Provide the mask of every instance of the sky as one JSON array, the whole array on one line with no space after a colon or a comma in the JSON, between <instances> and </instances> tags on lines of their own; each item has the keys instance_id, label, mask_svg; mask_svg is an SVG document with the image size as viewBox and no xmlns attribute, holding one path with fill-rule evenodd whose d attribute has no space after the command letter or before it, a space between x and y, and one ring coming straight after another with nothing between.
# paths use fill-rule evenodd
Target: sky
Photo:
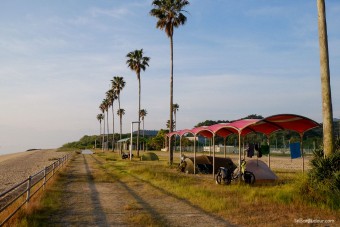
<instances>
[{"instance_id":1,"label":"sky","mask_svg":"<svg viewBox=\"0 0 340 227\"><path fill-rule=\"evenodd\" d=\"M126 53L143 48L144 55L150 57L149 67L141 75L141 105L148 113L145 119L145 129L156 130L166 127L166 122L169 118L170 70L170 42L164 31L156 29L156 18L149 15L152 5L152 0L71 0L64 1L45 0L0 0L0 154L23 151L34 148L57 148L68 142L76 141L84 135L99 134L100 126L95 116L100 113L99 107L111 85L110 80L115 76L123 76L127 84L121 94L121 107L127 112L123 117L123 132L130 133L130 123L138 119L138 83L136 74L126 66ZM251 114L258 114L265 117L276 114L287 113L302 115L322 123L319 49L316 0L244 0L240 1L222 0L192 0L186 9L187 23L174 31L174 103L178 103L177 129L192 128L198 123L207 120L235 120ZM340 0L327 0L326 4L333 110L333 116L340 119ZM116 114L115 131L119 132L118 118Z\"/></svg>"}]
</instances>

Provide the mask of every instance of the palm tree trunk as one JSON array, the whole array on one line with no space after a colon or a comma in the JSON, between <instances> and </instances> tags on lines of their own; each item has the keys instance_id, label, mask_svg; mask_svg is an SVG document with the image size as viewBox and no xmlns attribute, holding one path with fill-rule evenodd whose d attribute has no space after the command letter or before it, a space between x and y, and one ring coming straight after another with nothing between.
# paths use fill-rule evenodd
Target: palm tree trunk
<instances>
[{"instance_id":1,"label":"palm tree trunk","mask_svg":"<svg viewBox=\"0 0 340 227\"><path fill-rule=\"evenodd\" d=\"M328 49L327 30L325 10L325 4L324 0L317 0L318 16L319 43L320 49L320 62L321 80L322 102L323 124L323 140L324 152L325 156L331 155L334 151L333 123L332 103L331 96L330 80L329 61Z\"/></svg>"},{"instance_id":2,"label":"palm tree trunk","mask_svg":"<svg viewBox=\"0 0 340 227\"><path fill-rule=\"evenodd\" d=\"M122 114L118 115L120 116L120 132L121 130L120 134L120 138L122 134ZM122 154L122 144L120 141L120 154Z\"/></svg>"},{"instance_id":3,"label":"palm tree trunk","mask_svg":"<svg viewBox=\"0 0 340 227\"><path fill-rule=\"evenodd\" d=\"M119 115L120 117L120 140L122 139L122 121L121 114ZM120 156L122 153L122 143L120 142L119 145ZM118 99L119 111L120 109L120 94L118 94Z\"/></svg>"},{"instance_id":4,"label":"palm tree trunk","mask_svg":"<svg viewBox=\"0 0 340 227\"><path fill-rule=\"evenodd\" d=\"M101 127L102 129L101 124L101 119L100 121L100 134L99 139L101 137L101 130L102 132ZM100 141L101 140L99 140L99 141Z\"/></svg>"},{"instance_id":5,"label":"palm tree trunk","mask_svg":"<svg viewBox=\"0 0 340 227\"><path fill-rule=\"evenodd\" d=\"M170 119L169 126L170 124L169 130L170 134L173 130L172 131L173 127L173 35L171 35L170 38L170 66L171 64L170 71ZM169 165L172 165L173 161L173 149L171 141L171 139L170 137L169 144Z\"/></svg>"},{"instance_id":6,"label":"palm tree trunk","mask_svg":"<svg viewBox=\"0 0 340 227\"><path fill-rule=\"evenodd\" d=\"M107 108L107 145L106 149L109 150L109 123L108 119L109 119L108 115L108 111L109 111Z\"/></svg>"},{"instance_id":7,"label":"palm tree trunk","mask_svg":"<svg viewBox=\"0 0 340 227\"><path fill-rule=\"evenodd\" d=\"M112 141L112 151L114 152L115 143L114 134L115 133L114 130L114 111L113 102L112 104L112 133L113 131L112 135L113 134L112 138L113 136Z\"/></svg>"},{"instance_id":8,"label":"palm tree trunk","mask_svg":"<svg viewBox=\"0 0 340 227\"><path fill-rule=\"evenodd\" d=\"M102 151L104 151L105 137L105 112L103 112L103 117L104 115L103 120L104 120L103 123L103 134L102 147Z\"/></svg>"},{"instance_id":9,"label":"palm tree trunk","mask_svg":"<svg viewBox=\"0 0 340 227\"><path fill-rule=\"evenodd\" d=\"M177 121L176 112L177 112L175 108L174 110L174 114L175 122L174 120L175 124L175 127L174 125L175 131L177 131L176 126L177 128ZM176 152L177 146L176 142L177 144L176 137L175 135L174 138L174 143L175 149L174 149Z\"/></svg>"},{"instance_id":10,"label":"palm tree trunk","mask_svg":"<svg viewBox=\"0 0 340 227\"><path fill-rule=\"evenodd\" d=\"M143 120L143 150L145 153L145 139L144 126L144 116L142 120Z\"/></svg>"},{"instance_id":11,"label":"palm tree trunk","mask_svg":"<svg viewBox=\"0 0 340 227\"><path fill-rule=\"evenodd\" d=\"M139 157L139 144L140 128L140 114L141 98L141 83L140 74L138 74L138 78L139 90L139 95L138 110L138 124L137 139L137 157Z\"/></svg>"}]
</instances>

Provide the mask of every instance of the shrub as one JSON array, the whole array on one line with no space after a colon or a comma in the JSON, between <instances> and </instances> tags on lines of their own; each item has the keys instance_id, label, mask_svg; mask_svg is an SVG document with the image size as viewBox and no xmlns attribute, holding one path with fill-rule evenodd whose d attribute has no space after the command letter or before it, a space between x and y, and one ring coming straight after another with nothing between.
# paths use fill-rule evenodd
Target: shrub
<instances>
[{"instance_id":1,"label":"shrub","mask_svg":"<svg viewBox=\"0 0 340 227\"><path fill-rule=\"evenodd\" d=\"M312 168L308 174L308 180L302 185L301 189L302 193L306 196L308 200L314 203L319 203L328 207L332 209L340 209L340 155L339 140L337 140L336 145L336 151L332 154L324 158L324 153L322 149L316 150L313 154L313 158L311 161Z\"/></svg>"}]
</instances>

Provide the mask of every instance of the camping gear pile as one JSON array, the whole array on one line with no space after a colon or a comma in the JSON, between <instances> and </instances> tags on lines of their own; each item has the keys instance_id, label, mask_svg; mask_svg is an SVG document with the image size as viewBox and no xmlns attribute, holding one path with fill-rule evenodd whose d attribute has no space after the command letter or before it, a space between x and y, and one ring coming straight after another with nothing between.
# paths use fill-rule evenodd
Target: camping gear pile
<instances>
[{"instance_id":1,"label":"camping gear pile","mask_svg":"<svg viewBox=\"0 0 340 227\"><path fill-rule=\"evenodd\" d=\"M221 183L228 185L230 184L232 180L235 180L239 178L247 184L254 184L255 182L255 175L251 172L246 170L246 161L243 159L241 162L241 168L237 168L237 170L236 171L225 167L220 167L218 170L216 177L216 183L219 184L223 184Z\"/></svg>"},{"instance_id":2,"label":"camping gear pile","mask_svg":"<svg viewBox=\"0 0 340 227\"><path fill-rule=\"evenodd\" d=\"M213 172L213 157L211 156L202 155L196 157L196 173L207 174L212 174ZM178 167L179 171L192 174L194 173L194 159L193 157L189 157L182 155L181 158L181 162ZM230 158L227 158L215 157L215 171L216 173L220 166L221 167L225 167L229 169L235 170L237 166L236 166Z\"/></svg>"}]
</instances>

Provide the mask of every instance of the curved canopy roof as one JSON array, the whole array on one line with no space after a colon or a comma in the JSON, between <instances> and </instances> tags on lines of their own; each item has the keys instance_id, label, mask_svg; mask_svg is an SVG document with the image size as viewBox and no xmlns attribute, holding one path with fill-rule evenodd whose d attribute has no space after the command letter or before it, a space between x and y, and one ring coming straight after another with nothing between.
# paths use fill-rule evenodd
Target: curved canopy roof
<instances>
[{"instance_id":1,"label":"curved canopy roof","mask_svg":"<svg viewBox=\"0 0 340 227\"><path fill-rule=\"evenodd\" d=\"M280 114L267 117L263 119L245 119L239 120L229 123L225 123L217 124L209 126L203 126L195 128L191 130L187 129L174 132L167 134L168 138L174 135L182 136L188 133L190 133L196 136L200 135L205 137L210 138L217 135L222 137L226 137L232 134L238 134L242 136L246 135L252 132L259 132L268 135L277 131L282 130L290 130L298 132L300 134L302 134L309 130L321 126L318 123L306 117L298 115L292 114Z\"/></svg>"}]
</instances>

